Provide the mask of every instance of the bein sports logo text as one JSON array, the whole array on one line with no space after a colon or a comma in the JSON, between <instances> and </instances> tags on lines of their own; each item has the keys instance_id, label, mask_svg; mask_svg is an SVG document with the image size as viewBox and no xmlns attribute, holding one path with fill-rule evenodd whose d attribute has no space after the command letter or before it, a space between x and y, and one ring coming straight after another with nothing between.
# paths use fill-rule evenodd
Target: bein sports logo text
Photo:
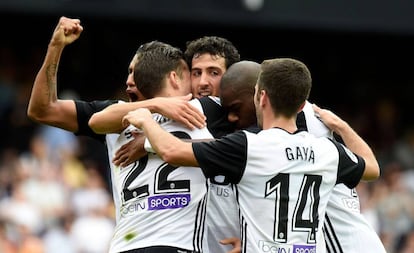
<instances>
[{"instance_id":1,"label":"bein sports logo text","mask_svg":"<svg viewBox=\"0 0 414 253\"><path fill-rule=\"evenodd\" d=\"M316 246L314 245L295 245L281 244L277 244L272 242L264 241L260 240L258 243L258 246L261 252L268 253L316 253Z\"/></svg>"}]
</instances>

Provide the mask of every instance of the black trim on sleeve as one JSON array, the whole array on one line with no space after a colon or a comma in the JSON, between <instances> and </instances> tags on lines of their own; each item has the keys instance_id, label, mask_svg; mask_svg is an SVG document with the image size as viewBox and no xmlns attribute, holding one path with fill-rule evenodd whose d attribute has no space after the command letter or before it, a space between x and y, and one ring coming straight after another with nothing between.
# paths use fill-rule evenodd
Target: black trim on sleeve
<instances>
[{"instance_id":1,"label":"black trim on sleeve","mask_svg":"<svg viewBox=\"0 0 414 253\"><path fill-rule=\"evenodd\" d=\"M203 97L199 99L199 100L202 107L205 115L207 119L207 128L212 134L215 138L219 138L230 133L234 132L235 128L234 124L231 124L227 119L227 114L220 104L219 104L209 97Z\"/></svg>"},{"instance_id":2,"label":"black trim on sleeve","mask_svg":"<svg viewBox=\"0 0 414 253\"><path fill-rule=\"evenodd\" d=\"M194 155L197 160L199 165L206 177L213 177L219 175L223 175L232 183L238 183L241 179L244 172L247 160L247 138L244 131L238 131L211 142L197 142L192 144Z\"/></svg>"},{"instance_id":3,"label":"black trim on sleeve","mask_svg":"<svg viewBox=\"0 0 414 253\"><path fill-rule=\"evenodd\" d=\"M75 104L77 112L78 130L74 135L81 136L87 136L95 139L101 142L105 142L105 135L101 134L97 134L90 128L88 123L90 118L94 113L102 110L108 106L118 102L117 100L110 100L86 102L87 101L75 100Z\"/></svg>"},{"instance_id":4,"label":"black trim on sleeve","mask_svg":"<svg viewBox=\"0 0 414 253\"><path fill-rule=\"evenodd\" d=\"M347 187L351 189L357 186L361 179L365 169L365 162L363 158L355 154L352 154L356 157L357 161L353 161L350 156L351 151L346 151L344 145L334 140L330 139L336 146L339 153L339 157L337 183L344 183Z\"/></svg>"}]
</instances>

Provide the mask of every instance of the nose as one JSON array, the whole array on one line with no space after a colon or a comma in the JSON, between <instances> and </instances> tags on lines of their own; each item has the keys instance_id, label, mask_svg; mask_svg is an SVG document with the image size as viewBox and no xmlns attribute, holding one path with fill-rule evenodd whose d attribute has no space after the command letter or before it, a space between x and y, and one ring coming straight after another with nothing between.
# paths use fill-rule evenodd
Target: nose
<instances>
[{"instance_id":1,"label":"nose","mask_svg":"<svg viewBox=\"0 0 414 253\"><path fill-rule=\"evenodd\" d=\"M127 87L131 86L135 86L134 77L133 73L129 73L127 78L126 83Z\"/></svg>"},{"instance_id":2,"label":"nose","mask_svg":"<svg viewBox=\"0 0 414 253\"><path fill-rule=\"evenodd\" d=\"M126 82L126 87L127 85L126 89L127 91L133 89L135 87L135 83L133 77L133 75L131 74L129 74L127 79Z\"/></svg>"},{"instance_id":3,"label":"nose","mask_svg":"<svg viewBox=\"0 0 414 253\"><path fill-rule=\"evenodd\" d=\"M200 86L207 86L209 83L208 74L204 72L202 72L200 78Z\"/></svg>"}]
</instances>

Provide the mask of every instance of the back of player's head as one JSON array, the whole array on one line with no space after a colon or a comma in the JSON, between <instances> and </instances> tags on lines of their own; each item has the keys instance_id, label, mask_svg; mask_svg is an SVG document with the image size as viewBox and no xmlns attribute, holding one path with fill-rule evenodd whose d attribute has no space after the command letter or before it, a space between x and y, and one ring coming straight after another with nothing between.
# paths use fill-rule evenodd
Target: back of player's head
<instances>
[{"instance_id":1,"label":"back of player's head","mask_svg":"<svg viewBox=\"0 0 414 253\"><path fill-rule=\"evenodd\" d=\"M137 51L138 60L134 68L134 80L138 90L139 90L145 98L152 98L158 94L165 86L165 81L168 74L172 71L176 71L178 75L182 75L183 71L188 71L188 67L183 58L183 53L180 49L163 42L153 41L154 42L147 43L138 49L139 55Z\"/></svg>"},{"instance_id":2,"label":"back of player's head","mask_svg":"<svg viewBox=\"0 0 414 253\"><path fill-rule=\"evenodd\" d=\"M220 90L230 89L234 91L234 95L242 91L247 92L253 96L255 90L255 86L259 75L261 70L261 66L258 62L244 60L236 63L229 67L227 71L223 75L220 84Z\"/></svg>"},{"instance_id":3,"label":"back of player's head","mask_svg":"<svg viewBox=\"0 0 414 253\"><path fill-rule=\"evenodd\" d=\"M240 55L236 47L227 39L222 37L214 36L206 36L190 41L186 42L186 49L184 53L187 64L191 67L192 62L193 58L206 53L216 56L220 56L225 58L225 64L227 68L236 62L240 61Z\"/></svg>"},{"instance_id":4,"label":"back of player's head","mask_svg":"<svg viewBox=\"0 0 414 253\"><path fill-rule=\"evenodd\" d=\"M300 107L306 100L309 96L312 84L312 80L310 72L305 64L298 60L290 58L277 58L275 59L264 60L261 65L262 70L258 80L258 91L264 90L268 95L272 108L282 115L289 117L296 115Z\"/></svg>"},{"instance_id":5,"label":"back of player's head","mask_svg":"<svg viewBox=\"0 0 414 253\"><path fill-rule=\"evenodd\" d=\"M171 45L160 41L154 40L152 41L151 41L141 44L138 48L136 52L137 56L140 57L141 53L152 50L156 48L163 47L170 47Z\"/></svg>"}]
</instances>

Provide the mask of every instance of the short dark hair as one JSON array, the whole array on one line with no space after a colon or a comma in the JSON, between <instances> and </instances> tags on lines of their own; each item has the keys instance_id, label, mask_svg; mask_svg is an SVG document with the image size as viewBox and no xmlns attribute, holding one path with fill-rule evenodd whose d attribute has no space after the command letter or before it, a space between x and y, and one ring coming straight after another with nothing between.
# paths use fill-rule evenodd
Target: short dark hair
<instances>
[{"instance_id":1,"label":"short dark hair","mask_svg":"<svg viewBox=\"0 0 414 253\"><path fill-rule=\"evenodd\" d=\"M153 41L154 42L146 43L137 50L137 62L134 68L134 80L137 88L145 98L152 98L163 89L165 84L164 81L166 76L172 71L176 71L178 75L182 75L184 68L188 69L183 57L183 53L180 49L163 42Z\"/></svg>"},{"instance_id":2,"label":"short dark hair","mask_svg":"<svg viewBox=\"0 0 414 253\"><path fill-rule=\"evenodd\" d=\"M244 60L239 62L232 64L223 75L220 82L220 89L222 90L230 88L235 91L245 90L249 91L249 94L253 95L255 90L255 86L262 66L258 63L253 61Z\"/></svg>"},{"instance_id":3,"label":"short dark hair","mask_svg":"<svg viewBox=\"0 0 414 253\"><path fill-rule=\"evenodd\" d=\"M230 66L236 62L240 61L240 55L236 47L227 39L222 37L214 36L206 36L190 41L186 42L186 49L184 53L185 59L191 70L192 67L192 60L194 56L206 53L223 57L225 60L226 70Z\"/></svg>"},{"instance_id":4,"label":"short dark hair","mask_svg":"<svg viewBox=\"0 0 414 253\"><path fill-rule=\"evenodd\" d=\"M272 108L282 115L289 117L297 114L300 107L308 98L309 96L312 84L312 78L309 70L305 64L298 60L287 58L277 58L275 59L264 60L261 65L262 70L258 80L258 91L263 90L267 92Z\"/></svg>"}]
</instances>

